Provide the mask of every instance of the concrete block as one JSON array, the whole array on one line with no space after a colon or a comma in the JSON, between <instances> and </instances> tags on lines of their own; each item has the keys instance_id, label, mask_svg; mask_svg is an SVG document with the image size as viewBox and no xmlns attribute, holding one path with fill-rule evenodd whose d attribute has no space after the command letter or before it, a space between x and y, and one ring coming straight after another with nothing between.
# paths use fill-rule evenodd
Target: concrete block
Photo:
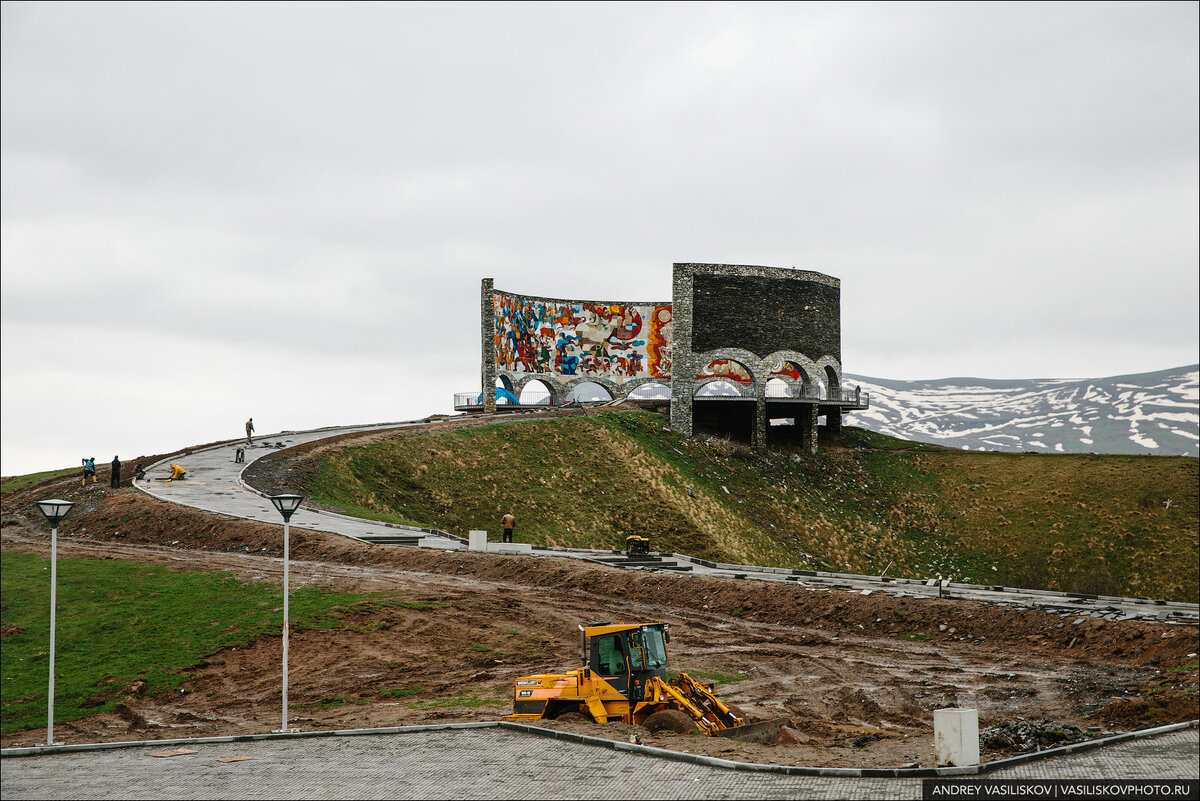
<instances>
[{"instance_id":1,"label":"concrete block","mask_svg":"<svg viewBox=\"0 0 1200 801\"><path fill-rule=\"evenodd\" d=\"M488 553L532 555L532 544L526 543L514 543L490 542L486 544L486 549Z\"/></svg>"},{"instance_id":2,"label":"concrete block","mask_svg":"<svg viewBox=\"0 0 1200 801\"><path fill-rule=\"evenodd\" d=\"M961 767L979 764L978 709L949 708L934 711L934 724L935 748L938 766L947 765Z\"/></svg>"},{"instance_id":3,"label":"concrete block","mask_svg":"<svg viewBox=\"0 0 1200 801\"><path fill-rule=\"evenodd\" d=\"M487 550L487 531L483 530L471 530L469 533L469 550L482 552Z\"/></svg>"}]
</instances>

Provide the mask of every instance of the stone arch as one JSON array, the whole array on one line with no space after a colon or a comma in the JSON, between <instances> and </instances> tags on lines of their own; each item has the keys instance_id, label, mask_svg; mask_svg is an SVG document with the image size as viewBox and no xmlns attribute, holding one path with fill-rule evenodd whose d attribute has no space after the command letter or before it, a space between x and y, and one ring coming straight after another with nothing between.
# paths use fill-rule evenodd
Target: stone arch
<instances>
[{"instance_id":1,"label":"stone arch","mask_svg":"<svg viewBox=\"0 0 1200 801\"><path fill-rule=\"evenodd\" d=\"M701 380L708 377L702 372L715 362L721 360L735 362L743 368L750 377L752 385L757 386L762 385L766 379L766 372L762 361L752 352L738 348L721 348L697 355L694 363L696 367L693 376L694 380Z\"/></svg>"},{"instance_id":2,"label":"stone arch","mask_svg":"<svg viewBox=\"0 0 1200 801\"><path fill-rule=\"evenodd\" d=\"M744 387L740 383L723 376L714 376L706 379L693 381L692 397L754 397L754 389L752 384L750 387ZM704 388L715 384L719 384L731 387L736 390L737 394L727 393L723 393L719 395L699 395L700 391Z\"/></svg>"},{"instance_id":3,"label":"stone arch","mask_svg":"<svg viewBox=\"0 0 1200 801\"><path fill-rule=\"evenodd\" d=\"M628 383L623 386L624 397L635 400L670 400L672 392L669 380L651 378Z\"/></svg>"},{"instance_id":4,"label":"stone arch","mask_svg":"<svg viewBox=\"0 0 1200 801\"><path fill-rule=\"evenodd\" d=\"M513 392L514 385L512 379L506 374L499 374L496 380L497 386L502 387L509 392Z\"/></svg>"},{"instance_id":5,"label":"stone arch","mask_svg":"<svg viewBox=\"0 0 1200 801\"><path fill-rule=\"evenodd\" d=\"M799 393L799 388L794 380L787 379L782 377L772 376L766 381L765 393L767 397L783 398L784 397L798 397Z\"/></svg>"},{"instance_id":6,"label":"stone arch","mask_svg":"<svg viewBox=\"0 0 1200 801\"><path fill-rule=\"evenodd\" d=\"M774 372L781 369L789 363L795 367L800 374L800 380L796 382L791 379L783 379L789 383L798 383L797 396L803 398L815 398L819 396L818 386L820 382L821 370L817 363L805 354L789 350L774 351L762 360L768 373Z\"/></svg>"},{"instance_id":7,"label":"stone arch","mask_svg":"<svg viewBox=\"0 0 1200 801\"><path fill-rule=\"evenodd\" d=\"M575 376L565 380L560 378L555 384L559 389L559 395L563 402L576 388L585 384L595 384L601 387L614 399L620 396L621 386L614 381L603 377L583 375L584 376Z\"/></svg>"},{"instance_id":8,"label":"stone arch","mask_svg":"<svg viewBox=\"0 0 1200 801\"><path fill-rule=\"evenodd\" d=\"M513 393L521 399L522 405L542 405L561 406L561 389L541 375L528 375L518 379ZM546 400L539 399L536 403L530 403L523 398L527 397L525 392L526 388L535 383L540 385L547 394ZM537 389L531 389L531 392L537 392Z\"/></svg>"},{"instance_id":9,"label":"stone arch","mask_svg":"<svg viewBox=\"0 0 1200 801\"><path fill-rule=\"evenodd\" d=\"M827 398L831 400L841 400L841 367L837 360L830 356L824 356L817 361L817 365L820 369L821 380L825 387Z\"/></svg>"},{"instance_id":10,"label":"stone arch","mask_svg":"<svg viewBox=\"0 0 1200 801\"><path fill-rule=\"evenodd\" d=\"M568 390L563 393L564 403L569 403L573 401L582 402L601 400L611 401L616 397L612 389L603 382L596 380L573 382ZM574 396L580 393L586 387L593 387L603 391L607 395L607 399L597 399L593 397L589 397L584 400ZM589 396L595 393L588 391Z\"/></svg>"}]
</instances>

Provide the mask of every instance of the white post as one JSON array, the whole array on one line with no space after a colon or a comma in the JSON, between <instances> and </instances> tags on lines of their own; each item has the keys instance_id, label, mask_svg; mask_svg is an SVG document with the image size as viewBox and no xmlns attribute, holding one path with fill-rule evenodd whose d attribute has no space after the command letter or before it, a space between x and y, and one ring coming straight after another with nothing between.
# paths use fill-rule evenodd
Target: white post
<instances>
[{"instance_id":1,"label":"white post","mask_svg":"<svg viewBox=\"0 0 1200 801\"><path fill-rule=\"evenodd\" d=\"M57 554L57 526L52 526L52 556L51 579L50 610L49 670L47 745L54 745L53 729L54 717L55 677L55 642L56 620L56 576Z\"/></svg>"},{"instance_id":2,"label":"white post","mask_svg":"<svg viewBox=\"0 0 1200 801\"><path fill-rule=\"evenodd\" d=\"M980 760L978 722L978 709L951 708L934 710L935 749L938 765L967 766L978 765Z\"/></svg>"},{"instance_id":3,"label":"white post","mask_svg":"<svg viewBox=\"0 0 1200 801\"><path fill-rule=\"evenodd\" d=\"M287 698L288 690L288 656L289 634L289 551L290 539L289 522L285 519L284 556L284 581L283 592L284 598L283 611L282 648L282 726L281 731L286 732L288 723L287 718L288 702Z\"/></svg>"}]
</instances>

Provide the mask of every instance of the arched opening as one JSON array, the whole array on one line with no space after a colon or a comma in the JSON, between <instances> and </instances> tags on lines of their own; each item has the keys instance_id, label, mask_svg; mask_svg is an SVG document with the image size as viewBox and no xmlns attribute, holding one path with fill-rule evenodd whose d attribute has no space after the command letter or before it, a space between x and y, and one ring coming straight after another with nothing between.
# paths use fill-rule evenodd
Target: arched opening
<instances>
[{"instance_id":1,"label":"arched opening","mask_svg":"<svg viewBox=\"0 0 1200 801\"><path fill-rule=\"evenodd\" d=\"M714 359L699 372L695 378L700 380L717 377L740 384L747 385L753 384L753 378L748 368L736 360L728 359Z\"/></svg>"},{"instance_id":2,"label":"arched opening","mask_svg":"<svg viewBox=\"0 0 1200 801\"><path fill-rule=\"evenodd\" d=\"M671 397L671 390L669 386L658 382L651 382L642 384L630 391L627 397L632 400L669 400Z\"/></svg>"},{"instance_id":3,"label":"arched opening","mask_svg":"<svg viewBox=\"0 0 1200 801\"><path fill-rule=\"evenodd\" d=\"M833 400L840 399L841 395L840 389L839 378L834 368L830 366L824 367L825 381L827 393L824 397Z\"/></svg>"},{"instance_id":4,"label":"arched opening","mask_svg":"<svg viewBox=\"0 0 1200 801\"><path fill-rule=\"evenodd\" d=\"M786 398L797 397L793 387L783 380L779 378L771 377L767 382L765 388L765 395L769 398Z\"/></svg>"},{"instance_id":5,"label":"arched opening","mask_svg":"<svg viewBox=\"0 0 1200 801\"><path fill-rule=\"evenodd\" d=\"M731 381L722 379L705 383L696 388L693 394L694 398L738 398L746 396L746 390Z\"/></svg>"},{"instance_id":6,"label":"arched opening","mask_svg":"<svg viewBox=\"0 0 1200 801\"><path fill-rule=\"evenodd\" d=\"M520 405L550 405L552 396L549 385L539 379L534 379L525 384L520 393L519 399Z\"/></svg>"},{"instance_id":7,"label":"arched opening","mask_svg":"<svg viewBox=\"0 0 1200 801\"><path fill-rule=\"evenodd\" d=\"M748 443L752 441L756 417L756 386L754 374L747 365L734 359L721 358L710 361L695 377L692 389L692 414L693 430L732 438Z\"/></svg>"},{"instance_id":8,"label":"arched opening","mask_svg":"<svg viewBox=\"0 0 1200 801\"><path fill-rule=\"evenodd\" d=\"M573 387L566 397L565 402L570 403L606 402L612 400L612 394L601 384L594 382L584 382Z\"/></svg>"},{"instance_id":9,"label":"arched opening","mask_svg":"<svg viewBox=\"0 0 1200 801\"><path fill-rule=\"evenodd\" d=\"M500 375L496 379L495 387L501 387L509 392L513 392L513 384L510 378L504 375Z\"/></svg>"}]
</instances>

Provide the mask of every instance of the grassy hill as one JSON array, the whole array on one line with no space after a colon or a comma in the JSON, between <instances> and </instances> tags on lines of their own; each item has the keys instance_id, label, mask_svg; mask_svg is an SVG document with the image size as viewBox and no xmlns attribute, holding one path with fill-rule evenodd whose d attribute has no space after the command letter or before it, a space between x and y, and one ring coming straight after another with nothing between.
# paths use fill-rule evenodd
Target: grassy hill
<instances>
[{"instance_id":1,"label":"grassy hill","mask_svg":"<svg viewBox=\"0 0 1200 801\"><path fill-rule=\"evenodd\" d=\"M325 456L310 488L313 499L352 514L464 533L473 528L498 532L498 518L509 509L517 516L517 540L547 545L620 548L627 533L649 534L653 551L676 551L727 562L915 577L940 575L981 583L1196 601L1198 593L1198 461L1182 457L1011 454L950 451L850 428L814 456L784 449L759 456L728 440L680 437L659 414L610 411L585 417L514 421L401 438Z\"/></svg>"}]
</instances>

